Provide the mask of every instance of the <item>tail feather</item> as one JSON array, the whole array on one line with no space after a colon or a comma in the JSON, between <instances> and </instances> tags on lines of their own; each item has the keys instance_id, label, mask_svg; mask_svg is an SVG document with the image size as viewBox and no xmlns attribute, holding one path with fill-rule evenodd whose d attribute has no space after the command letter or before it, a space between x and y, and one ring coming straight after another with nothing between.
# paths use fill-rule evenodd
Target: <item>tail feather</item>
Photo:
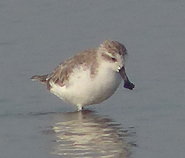
<instances>
[{"instance_id":1,"label":"tail feather","mask_svg":"<svg viewBox=\"0 0 185 158\"><path fill-rule=\"evenodd\" d=\"M46 83L48 77L48 73L47 75L41 75L43 76L35 75L30 78L32 79L30 80L37 81L38 81L42 83Z\"/></svg>"}]
</instances>

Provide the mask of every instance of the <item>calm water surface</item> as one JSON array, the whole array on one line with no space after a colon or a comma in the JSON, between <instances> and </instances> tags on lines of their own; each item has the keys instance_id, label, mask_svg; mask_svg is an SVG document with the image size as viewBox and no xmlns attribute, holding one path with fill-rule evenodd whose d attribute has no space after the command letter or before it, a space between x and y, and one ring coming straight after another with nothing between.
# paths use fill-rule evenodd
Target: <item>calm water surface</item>
<instances>
[{"instance_id":1,"label":"calm water surface","mask_svg":"<svg viewBox=\"0 0 185 158\"><path fill-rule=\"evenodd\" d=\"M106 157L157 158L184 158L185 152L185 109L184 105L185 101L185 36L184 31L185 21L184 0L172 1L163 0L159 1L133 0L103 1L93 1L83 0L75 1L71 0L65 1L37 0L30 1L20 0L0 0L0 7L0 123L0 158L29 158L38 157L42 158L83 157ZM53 95L48 93L45 86L30 80L31 75L49 73L60 63L75 53L91 47L96 47L103 41L109 38L123 43L128 50L129 57L126 66L126 70L130 79L136 86L134 91L125 90L122 83L113 97L99 105L88 107L83 113L75 112L75 108L64 103Z\"/></svg>"}]
</instances>

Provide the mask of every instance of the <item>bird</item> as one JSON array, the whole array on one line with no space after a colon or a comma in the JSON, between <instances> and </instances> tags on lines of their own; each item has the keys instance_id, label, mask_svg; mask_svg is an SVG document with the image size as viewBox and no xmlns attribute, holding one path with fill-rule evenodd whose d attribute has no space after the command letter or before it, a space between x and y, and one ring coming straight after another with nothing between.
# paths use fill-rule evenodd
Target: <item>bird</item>
<instances>
[{"instance_id":1,"label":"bird","mask_svg":"<svg viewBox=\"0 0 185 158\"><path fill-rule=\"evenodd\" d=\"M128 54L127 50L123 44L117 41L113 41L109 39L102 42L99 47L96 47L88 49L76 54L70 58L59 64L59 66L53 70L54 71L45 75L35 75L31 77L32 80L41 82L45 84L48 91L57 96L65 102L77 106L77 111L80 111L84 109L84 106L98 104L106 100L111 97L119 86L122 80L124 80L124 88L128 89L133 90L135 86L132 82L130 82L125 70L125 61Z\"/></svg>"}]
</instances>

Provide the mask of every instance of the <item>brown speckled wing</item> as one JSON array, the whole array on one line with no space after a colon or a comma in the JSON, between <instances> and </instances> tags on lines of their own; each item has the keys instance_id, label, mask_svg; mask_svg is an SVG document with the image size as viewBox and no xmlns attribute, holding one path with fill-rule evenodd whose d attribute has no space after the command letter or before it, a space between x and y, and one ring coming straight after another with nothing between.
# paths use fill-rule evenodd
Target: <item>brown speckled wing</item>
<instances>
[{"instance_id":1,"label":"brown speckled wing","mask_svg":"<svg viewBox=\"0 0 185 158\"><path fill-rule=\"evenodd\" d=\"M88 49L90 50L86 50L78 54L60 64L49 76L47 79L47 88L49 91L51 87L49 83L51 81L52 81L56 84L63 86L68 83L70 76L73 72L74 69L80 67L78 68L83 67L84 71L88 69L90 69L90 70L92 77L96 74L98 65L97 61L96 52L97 54L97 49Z\"/></svg>"}]
</instances>

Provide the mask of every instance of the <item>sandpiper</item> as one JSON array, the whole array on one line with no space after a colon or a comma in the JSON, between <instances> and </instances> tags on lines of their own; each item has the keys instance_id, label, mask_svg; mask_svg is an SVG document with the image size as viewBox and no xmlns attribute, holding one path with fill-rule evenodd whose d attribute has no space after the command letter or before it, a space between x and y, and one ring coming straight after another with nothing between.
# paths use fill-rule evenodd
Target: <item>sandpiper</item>
<instances>
[{"instance_id":1,"label":"sandpiper","mask_svg":"<svg viewBox=\"0 0 185 158\"><path fill-rule=\"evenodd\" d=\"M127 55L127 51L124 45L116 41L106 40L99 47L86 50L82 52L77 54L65 61L60 64L52 73L40 76L36 75L31 77L32 80L36 80L47 85L47 90L54 94L60 98L64 101L77 106L79 111L83 109L83 107L87 105L98 104L112 96L120 84L123 78L124 82L124 87L131 90L136 86L128 80L125 70L125 58Z\"/></svg>"}]
</instances>

